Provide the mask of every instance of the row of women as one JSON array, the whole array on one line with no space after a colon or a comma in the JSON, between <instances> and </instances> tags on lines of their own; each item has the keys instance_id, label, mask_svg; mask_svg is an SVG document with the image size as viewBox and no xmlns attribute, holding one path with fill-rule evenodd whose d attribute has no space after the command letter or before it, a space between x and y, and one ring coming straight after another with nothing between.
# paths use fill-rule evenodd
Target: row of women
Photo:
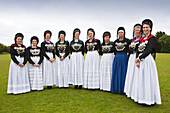
<instances>
[{"instance_id":1,"label":"row of women","mask_svg":"<svg viewBox=\"0 0 170 113\"><path fill-rule=\"evenodd\" d=\"M117 39L113 42L109 40L111 36L110 32L104 32L103 37L103 42L101 45L99 40L95 38L95 32L91 27L87 31L87 36L88 38L85 44L79 39L80 31L77 27L73 32L73 39L70 43L65 40L66 33L64 31L60 31L58 35L59 41L54 45L50 40L52 35L51 31L48 30L44 32L44 42L41 43L41 48L37 46L39 41L38 37L34 36L31 39L31 47L26 48L22 43L24 37L22 33L17 33L15 37L15 43L11 45L10 51L11 55L11 62L9 72L8 85L7 94L19 94L23 93L30 92L30 90L43 90L43 86L47 86L48 89L52 89L52 85L58 86L61 88L66 88L70 85L75 85L74 89L81 89L82 87L93 90L98 89L105 91L110 91L114 93L125 94L136 102L140 104L150 105L157 104L161 104L160 90L159 87L158 75L154 58L156 58L152 56L153 53L155 57L156 39L151 33L153 24L151 20L146 19L140 24L136 24L134 27L133 39L131 41L125 37L125 30L123 27L119 27L117 31ZM84 53L86 53L85 62L84 59ZM68 57L69 53L71 53L71 58ZM28 67L26 64L29 60ZM100 55L103 57L100 60Z\"/></svg>"}]
</instances>

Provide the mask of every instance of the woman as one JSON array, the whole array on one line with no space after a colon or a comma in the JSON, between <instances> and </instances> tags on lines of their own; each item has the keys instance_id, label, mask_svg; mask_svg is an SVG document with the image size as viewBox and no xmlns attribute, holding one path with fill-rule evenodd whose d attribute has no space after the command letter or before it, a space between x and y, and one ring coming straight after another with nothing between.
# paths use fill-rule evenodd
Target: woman
<instances>
[{"instance_id":1,"label":"woman","mask_svg":"<svg viewBox=\"0 0 170 113\"><path fill-rule=\"evenodd\" d=\"M132 97L132 99L135 94L135 90L134 90L136 86L135 83L136 81L137 83L136 78L138 76L135 76L135 73L138 73L138 69L137 69L135 61L136 57L137 46L139 45L139 42L142 35L142 25L138 24L135 24L133 30L133 38L129 46L129 50L131 54L130 55L128 63L128 67L126 77L124 92L126 93L127 97Z\"/></svg>"},{"instance_id":2,"label":"woman","mask_svg":"<svg viewBox=\"0 0 170 113\"><path fill-rule=\"evenodd\" d=\"M75 85L74 89L78 89L77 88L81 89L83 84L84 64L84 45L83 41L79 39L80 31L80 29L76 28L75 30L74 28L73 35L73 39L70 44L70 51L72 55L71 54L70 65L70 70L69 68L70 73L69 80L69 84L71 84Z\"/></svg>"},{"instance_id":3,"label":"woman","mask_svg":"<svg viewBox=\"0 0 170 113\"><path fill-rule=\"evenodd\" d=\"M61 30L58 35L59 40L60 41L56 42L55 46L57 58L56 59L56 75L54 79L56 81L54 82L56 86L59 86L59 88L64 88L62 87L66 88L70 86L68 84L69 68L69 57L68 59L69 51L69 42L67 41L65 41L65 37L66 35L65 31Z\"/></svg>"},{"instance_id":4,"label":"woman","mask_svg":"<svg viewBox=\"0 0 170 113\"><path fill-rule=\"evenodd\" d=\"M37 45L39 41L38 37L34 36L31 39L31 46L27 48L28 56L28 62L29 60L28 67L28 72L30 80L31 90L43 90L43 84L42 67L43 55L41 51L41 48L37 46Z\"/></svg>"},{"instance_id":5,"label":"woman","mask_svg":"<svg viewBox=\"0 0 170 113\"><path fill-rule=\"evenodd\" d=\"M135 61L136 63L136 65L139 69L139 74L134 76L137 76L138 80L136 83L135 81L137 89L135 97L133 97L134 101L140 103L138 104L150 105L157 104L161 104L161 99L159 86L158 75L156 65L154 59L151 54L153 53L154 55L156 52L156 39L154 35L151 35L152 28L153 24L151 20L149 19L145 19L142 23L142 29L145 36L140 39L140 43L137 50L137 57Z\"/></svg>"},{"instance_id":6,"label":"woman","mask_svg":"<svg viewBox=\"0 0 170 113\"><path fill-rule=\"evenodd\" d=\"M84 66L84 80L83 87L85 88L94 90L95 89L99 89L100 87L100 83L99 85L100 81L100 56L98 52L98 51L100 52L101 51L101 47L100 40L96 39L95 38L95 31L91 28L90 28L87 30L87 34L89 38L86 42L85 45L85 53L87 53L86 56Z\"/></svg>"},{"instance_id":7,"label":"woman","mask_svg":"<svg viewBox=\"0 0 170 113\"><path fill-rule=\"evenodd\" d=\"M11 57L11 61L9 71L8 83L7 94L19 94L23 93L30 92L30 86L28 74L28 70L26 65L25 65L27 62L26 48L22 43L24 37L22 33L17 33L15 36L15 43L11 45L10 50Z\"/></svg>"},{"instance_id":8,"label":"woman","mask_svg":"<svg viewBox=\"0 0 170 113\"><path fill-rule=\"evenodd\" d=\"M111 84L112 70L114 55L114 50L115 52L114 46L112 41L110 41L111 34L109 33L111 32L104 32L103 35L102 51L102 53L101 51L102 55L103 53L100 65L100 90L107 91L111 91Z\"/></svg>"},{"instance_id":9,"label":"woman","mask_svg":"<svg viewBox=\"0 0 170 113\"><path fill-rule=\"evenodd\" d=\"M115 49L116 49L116 53L113 63L112 79L111 84L111 92L115 93L124 94L124 87L126 74L128 61L128 56L127 54L129 46L129 39L125 38L125 31L124 27L119 27L117 31L117 33L118 39L114 41Z\"/></svg>"},{"instance_id":10,"label":"woman","mask_svg":"<svg viewBox=\"0 0 170 113\"><path fill-rule=\"evenodd\" d=\"M41 47L44 58L43 65L42 63L43 67L43 81L45 86L47 86L47 89L52 89L52 85L54 84L54 77L55 73L54 66L55 55L54 50L54 45L50 40L52 35L51 31L47 30L44 33L44 35L45 41L41 43Z\"/></svg>"}]
</instances>

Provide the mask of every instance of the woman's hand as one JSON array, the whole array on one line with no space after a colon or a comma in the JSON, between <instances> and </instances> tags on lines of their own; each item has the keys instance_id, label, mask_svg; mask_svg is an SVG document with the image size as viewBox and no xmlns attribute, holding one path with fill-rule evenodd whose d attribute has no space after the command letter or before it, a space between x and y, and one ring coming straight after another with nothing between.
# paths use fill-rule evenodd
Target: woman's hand
<instances>
[{"instance_id":1,"label":"woman's hand","mask_svg":"<svg viewBox=\"0 0 170 113\"><path fill-rule=\"evenodd\" d=\"M49 59L49 60L52 64L54 61L54 59Z\"/></svg>"},{"instance_id":2,"label":"woman's hand","mask_svg":"<svg viewBox=\"0 0 170 113\"><path fill-rule=\"evenodd\" d=\"M23 67L25 65L21 63L17 64L21 67Z\"/></svg>"},{"instance_id":3,"label":"woman's hand","mask_svg":"<svg viewBox=\"0 0 170 113\"><path fill-rule=\"evenodd\" d=\"M34 64L35 67L39 67L41 65L37 64Z\"/></svg>"},{"instance_id":4,"label":"woman's hand","mask_svg":"<svg viewBox=\"0 0 170 113\"><path fill-rule=\"evenodd\" d=\"M139 69L140 67L140 62L137 62L136 65Z\"/></svg>"},{"instance_id":5,"label":"woman's hand","mask_svg":"<svg viewBox=\"0 0 170 113\"><path fill-rule=\"evenodd\" d=\"M60 59L60 61L63 61L64 59L63 55Z\"/></svg>"}]
</instances>

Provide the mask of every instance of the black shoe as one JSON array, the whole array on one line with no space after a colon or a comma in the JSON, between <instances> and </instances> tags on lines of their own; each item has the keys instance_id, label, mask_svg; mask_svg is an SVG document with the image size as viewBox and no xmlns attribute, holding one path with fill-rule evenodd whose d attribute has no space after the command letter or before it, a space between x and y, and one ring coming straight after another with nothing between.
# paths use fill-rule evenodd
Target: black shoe
<instances>
[{"instance_id":1,"label":"black shoe","mask_svg":"<svg viewBox=\"0 0 170 113\"><path fill-rule=\"evenodd\" d=\"M79 89L82 89L82 85L79 85Z\"/></svg>"},{"instance_id":2,"label":"black shoe","mask_svg":"<svg viewBox=\"0 0 170 113\"><path fill-rule=\"evenodd\" d=\"M78 87L78 85L75 85L74 89L77 89Z\"/></svg>"},{"instance_id":3,"label":"black shoe","mask_svg":"<svg viewBox=\"0 0 170 113\"><path fill-rule=\"evenodd\" d=\"M47 89L52 89L52 86L47 86Z\"/></svg>"}]
</instances>

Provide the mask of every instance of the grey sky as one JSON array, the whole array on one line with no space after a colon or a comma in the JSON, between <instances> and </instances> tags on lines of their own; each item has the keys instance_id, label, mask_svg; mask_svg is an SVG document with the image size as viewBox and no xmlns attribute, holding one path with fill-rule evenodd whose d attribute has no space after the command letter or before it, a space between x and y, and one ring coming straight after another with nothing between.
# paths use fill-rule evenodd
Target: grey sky
<instances>
[{"instance_id":1,"label":"grey sky","mask_svg":"<svg viewBox=\"0 0 170 113\"><path fill-rule=\"evenodd\" d=\"M169 15L170 7L169 9L170 2L167 0L140 0L142 1L134 0L74 0L29 0L3 0L5 1L0 0L0 43L7 45L11 45L14 41L14 37L17 32L22 32L25 36L24 40L24 44L29 47L30 41L31 36L35 35L39 37L41 43L44 40L43 35L44 31L48 29L52 31L53 35L52 36L52 42L56 42L58 39L58 34L59 30L66 30L66 40L72 41L72 33L74 29L78 27L82 32L80 36L81 40L85 41L87 37L86 32L89 27L94 28L96 35L95 37L102 41L102 35L104 31L110 31L112 35L111 41L116 40L116 31L119 26L125 27L126 31L126 38L132 38L133 26L137 23L141 23L143 19L148 18L153 20L153 30L152 34L154 34L158 31L165 31L168 35L170 32L170 13Z\"/></svg>"}]
</instances>

